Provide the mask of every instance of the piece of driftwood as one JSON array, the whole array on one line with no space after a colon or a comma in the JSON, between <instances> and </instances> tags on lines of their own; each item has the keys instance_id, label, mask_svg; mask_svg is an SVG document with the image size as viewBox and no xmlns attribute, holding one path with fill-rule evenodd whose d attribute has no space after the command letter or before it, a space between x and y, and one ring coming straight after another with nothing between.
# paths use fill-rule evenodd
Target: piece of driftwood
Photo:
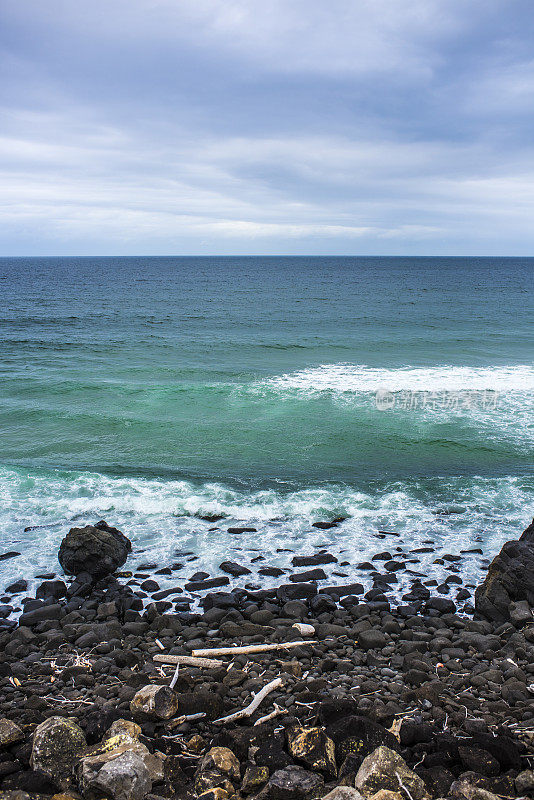
<instances>
[{"instance_id":1,"label":"piece of driftwood","mask_svg":"<svg viewBox=\"0 0 534 800\"><path fill-rule=\"evenodd\" d=\"M180 663L178 663L177 662L175 671L171 681L169 685L170 689L174 689L175 686L178 680L180 667Z\"/></svg>"},{"instance_id":2,"label":"piece of driftwood","mask_svg":"<svg viewBox=\"0 0 534 800\"><path fill-rule=\"evenodd\" d=\"M282 685L282 678L277 678L272 681L262 688L258 693L254 695L250 704L244 708L234 713L216 720L214 722L219 724L232 722L236 720L251 716L268 694L278 688Z\"/></svg>"},{"instance_id":3,"label":"piece of driftwood","mask_svg":"<svg viewBox=\"0 0 534 800\"><path fill-rule=\"evenodd\" d=\"M216 656L258 653L282 649L283 650L306 645L316 644L315 640L301 640L303 641L286 642L267 644L217 648L197 650L192 651L193 657L207 657ZM153 658L156 660L157 656Z\"/></svg>"},{"instance_id":4,"label":"piece of driftwood","mask_svg":"<svg viewBox=\"0 0 534 800\"><path fill-rule=\"evenodd\" d=\"M302 623L296 622L291 627L295 629L302 635L315 636L315 629L313 625Z\"/></svg>"},{"instance_id":5,"label":"piece of driftwood","mask_svg":"<svg viewBox=\"0 0 534 800\"><path fill-rule=\"evenodd\" d=\"M288 713L288 709L278 706L275 702L274 706L274 710L268 714L264 716L259 718L254 724L254 726L258 726L265 723L278 716L283 715Z\"/></svg>"},{"instance_id":6,"label":"piece of driftwood","mask_svg":"<svg viewBox=\"0 0 534 800\"><path fill-rule=\"evenodd\" d=\"M172 665L179 664L185 666L213 669L222 667L225 665L223 661L205 658L198 658L190 656L180 655L173 655L155 654L152 659L155 662Z\"/></svg>"}]
</instances>

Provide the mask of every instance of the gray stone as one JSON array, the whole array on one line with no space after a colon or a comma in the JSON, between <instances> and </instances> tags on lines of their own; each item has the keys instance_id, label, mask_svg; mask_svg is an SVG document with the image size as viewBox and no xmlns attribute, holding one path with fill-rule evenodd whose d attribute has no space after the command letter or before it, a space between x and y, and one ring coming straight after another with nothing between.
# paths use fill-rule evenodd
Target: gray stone
<instances>
[{"instance_id":1,"label":"gray stone","mask_svg":"<svg viewBox=\"0 0 534 800\"><path fill-rule=\"evenodd\" d=\"M24 735L21 729L12 721L6 718L0 718L0 749L10 746L24 740Z\"/></svg>"},{"instance_id":2,"label":"gray stone","mask_svg":"<svg viewBox=\"0 0 534 800\"><path fill-rule=\"evenodd\" d=\"M322 796L324 788L324 781L322 777L312 772L303 769L297 766L290 765L282 769L276 771L271 777L267 785L267 793L272 800L313 800Z\"/></svg>"},{"instance_id":3,"label":"gray stone","mask_svg":"<svg viewBox=\"0 0 534 800\"><path fill-rule=\"evenodd\" d=\"M84 758L79 771L79 779L80 789L87 800L100 800L102 796L116 800L142 800L151 791L152 783L149 772L142 757L133 750L112 751L104 757Z\"/></svg>"},{"instance_id":4,"label":"gray stone","mask_svg":"<svg viewBox=\"0 0 534 800\"><path fill-rule=\"evenodd\" d=\"M409 768L403 758L398 753L381 745L364 759L355 779L355 787L366 797L370 797L380 790L384 789L398 793L405 786L413 800L427 800L429 796L423 780Z\"/></svg>"}]
</instances>

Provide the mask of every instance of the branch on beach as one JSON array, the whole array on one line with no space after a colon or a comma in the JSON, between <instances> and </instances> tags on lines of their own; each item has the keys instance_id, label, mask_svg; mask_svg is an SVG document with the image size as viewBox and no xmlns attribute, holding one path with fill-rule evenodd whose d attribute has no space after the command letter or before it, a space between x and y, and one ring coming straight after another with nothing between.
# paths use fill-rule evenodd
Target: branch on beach
<instances>
[{"instance_id":1,"label":"branch on beach","mask_svg":"<svg viewBox=\"0 0 534 800\"><path fill-rule=\"evenodd\" d=\"M282 678L277 678L266 685L254 696L250 704L244 708L234 713L224 717L222 717L214 721L217 724L227 723L251 716L269 693L282 686Z\"/></svg>"},{"instance_id":2,"label":"branch on beach","mask_svg":"<svg viewBox=\"0 0 534 800\"><path fill-rule=\"evenodd\" d=\"M285 642L270 644L215 648L211 649L193 650L192 652L195 657L205 657L228 655L232 656L242 654L261 653L276 650L285 650L300 646L312 645L318 643L314 640L301 640L303 641ZM154 660L159 657L155 656Z\"/></svg>"},{"instance_id":3,"label":"branch on beach","mask_svg":"<svg viewBox=\"0 0 534 800\"><path fill-rule=\"evenodd\" d=\"M151 657L154 662L172 665L179 665L202 668L213 669L220 668L225 665L223 661L205 658L196 658L191 656L179 655L170 655L158 654Z\"/></svg>"}]
</instances>

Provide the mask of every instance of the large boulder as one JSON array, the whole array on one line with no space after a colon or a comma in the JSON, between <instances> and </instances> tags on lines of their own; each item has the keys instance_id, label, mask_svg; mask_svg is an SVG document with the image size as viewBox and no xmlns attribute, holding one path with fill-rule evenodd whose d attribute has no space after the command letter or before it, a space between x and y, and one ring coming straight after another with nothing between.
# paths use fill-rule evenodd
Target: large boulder
<instances>
[{"instance_id":1,"label":"large boulder","mask_svg":"<svg viewBox=\"0 0 534 800\"><path fill-rule=\"evenodd\" d=\"M401 793L401 789L413 800L430 800L428 792L422 779L408 767L406 763L398 753L381 745L364 759L355 779L355 788L361 792L364 796L370 798L381 790Z\"/></svg>"},{"instance_id":2,"label":"large boulder","mask_svg":"<svg viewBox=\"0 0 534 800\"><path fill-rule=\"evenodd\" d=\"M35 728L30 763L33 770L40 770L60 788L66 791L72 784L72 770L81 752L86 746L86 740L83 732L73 719L57 716L48 718Z\"/></svg>"},{"instance_id":3,"label":"large boulder","mask_svg":"<svg viewBox=\"0 0 534 800\"><path fill-rule=\"evenodd\" d=\"M475 590L475 609L479 615L498 624L509 621L512 603L524 601L534 608L534 521L524 532L518 541L510 541L505 543L500 552L491 563L483 583Z\"/></svg>"},{"instance_id":4,"label":"large boulder","mask_svg":"<svg viewBox=\"0 0 534 800\"><path fill-rule=\"evenodd\" d=\"M72 528L61 543L58 555L59 561L66 574L77 575L81 573L89 573L93 579L97 580L114 572L124 564L132 548L130 540L117 529L110 526L103 520L94 525L88 525L83 528Z\"/></svg>"}]
</instances>

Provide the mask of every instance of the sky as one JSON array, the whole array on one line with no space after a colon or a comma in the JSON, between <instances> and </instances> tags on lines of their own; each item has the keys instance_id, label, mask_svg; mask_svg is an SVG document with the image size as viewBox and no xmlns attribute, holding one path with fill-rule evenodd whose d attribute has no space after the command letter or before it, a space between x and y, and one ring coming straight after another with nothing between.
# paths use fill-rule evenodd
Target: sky
<instances>
[{"instance_id":1,"label":"sky","mask_svg":"<svg viewBox=\"0 0 534 800\"><path fill-rule=\"evenodd\" d=\"M152 0L0 0L0 255L176 255L205 254L534 255L534 17L532 0Z\"/></svg>"}]
</instances>

